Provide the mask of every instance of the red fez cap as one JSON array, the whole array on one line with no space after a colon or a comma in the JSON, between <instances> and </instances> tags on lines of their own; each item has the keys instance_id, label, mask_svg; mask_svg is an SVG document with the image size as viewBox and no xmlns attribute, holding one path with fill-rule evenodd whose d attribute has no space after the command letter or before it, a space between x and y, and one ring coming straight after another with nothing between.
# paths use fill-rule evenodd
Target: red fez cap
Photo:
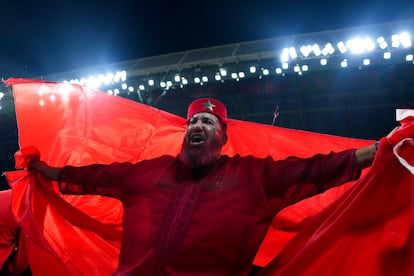
<instances>
[{"instance_id":1,"label":"red fez cap","mask_svg":"<svg viewBox=\"0 0 414 276\"><path fill-rule=\"evenodd\" d=\"M195 100L189 105L187 115L187 119L190 119L194 114L204 112L210 113L215 115L223 121L225 122L227 119L227 111L225 105L219 101L211 98L200 98L196 100Z\"/></svg>"}]
</instances>

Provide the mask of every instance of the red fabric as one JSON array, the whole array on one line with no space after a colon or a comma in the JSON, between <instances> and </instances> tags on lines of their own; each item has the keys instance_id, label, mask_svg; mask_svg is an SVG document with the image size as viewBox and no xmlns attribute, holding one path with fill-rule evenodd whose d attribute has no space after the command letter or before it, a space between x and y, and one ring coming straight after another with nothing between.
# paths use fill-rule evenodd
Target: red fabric
<instances>
[{"instance_id":1,"label":"red fabric","mask_svg":"<svg viewBox=\"0 0 414 276\"><path fill-rule=\"evenodd\" d=\"M391 275L414 275L413 259L414 255L413 221L414 193L414 171L409 170L414 167L414 116L409 122L405 122L402 127L387 138L382 139L372 168L364 178L359 181L330 206L310 220L273 261L264 269L260 275ZM393 151L405 159L406 163L399 161ZM400 141L404 141L399 148L395 147Z\"/></svg>"},{"instance_id":2,"label":"red fabric","mask_svg":"<svg viewBox=\"0 0 414 276\"><path fill-rule=\"evenodd\" d=\"M19 275L27 269L29 263L27 253L29 249L29 242L26 238L13 214L11 202L12 202L12 190L8 190L0 191L0 275Z\"/></svg>"},{"instance_id":3,"label":"red fabric","mask_svg":"<svg viewBox=\"0 0 414 276\"><path fill-rule=\"evenodd\" d=\"M11 190L6 190L4 191L0 191L0 271L3 267L3 266L12 253L15 245L16 245L16 238L19 234L19 229L18 224L12 213L11 206Z\"/></svg>"},{"instance_id":4,"label":"red fabric","mask_svg":"<svg viewBox=\"0 0 414 276\"><path fill-rule=\"evenodd\" d=\"M290 205L306 197L314 195L321 189L327 188L355 179L354 150L348 150L337 154L317 155L309 159L291 158L282 162L269 158L263 159L237 156L231 157L223 156L216 162L197 171L185 165L177 157L165 156L134 164L128 163L113 163L109 165L93 165L82 167L67 166L62 169L60 175L60 186L63 193L72 194L92 193L114 197L124 202L124 212L123 245L118 269L115 275L150 275L162 271L167 275L183 275L184 271L191 275L248 275L253 259L274 215L285 206ZM324 186L319 185L323 179ZM305 169L308 173L302 174Z\"/></svg>"},{"instance_id":5,"label":"red fabric","mask_svg":"<svg viewBox=\"0 0 414 276\"><path fill-rule=\"evenodd\" d=\"M6 83L13 86L19 137L19 144L21 149L34 145L41 152L41 159L53 166L74 165L131 161L153 158L163 154L176 155L180 149L185 129L185 119L151 107L75 85L16 79L10 79ZM103 251L99 246L112 246L108 257L104 252L102 258L109 258L117 249L117 244L104 242L106 235L115 235L120 229L122 209L118 201L97 196L61 196L52 192L56 190L55 184L45 183L34 187L33 182L42 180L36 175L28 176L24 170L6 174L15 192L13 198L13 211L26 232L31 233L35 245L63 260L63 267L71 274L79 274L79 270L88 272L97 270L97 274L108 274L108 267L97 266L91 261L70 258L77 255L72 249L73 255L64 254L62 249L71 249L71 243L85 238L92 241L86 250ZM251 154L261 158L270 155L276 160L292 155L303 157L308 157L318 152L323 153L368 145L371 141L332 136L268 126L229 119L228 126L228 142L222 152L231 156L237 153L243 156ZM257 255L255 263L262 266L270 261L299 228L304 218L317 213L351 185L352 184L332 189L320 196L305 200L280 212L273 222L270 231ZM97 229L89 225L92 220L95 227L98 222L110 228L109 234L93 234ZM75 221L79 213L85 213L80 220ZM96 238L98 246L93 246Z\"/></svg>"}]
</instances>

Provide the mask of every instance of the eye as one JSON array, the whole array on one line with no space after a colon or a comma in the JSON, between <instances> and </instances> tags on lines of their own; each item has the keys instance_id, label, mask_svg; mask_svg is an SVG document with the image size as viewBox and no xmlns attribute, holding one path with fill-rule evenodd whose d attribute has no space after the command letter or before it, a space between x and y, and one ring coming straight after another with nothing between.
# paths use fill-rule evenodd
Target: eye
<instances>
[{"instance_id":1,"label":"eye","mask_svg":"<svg viewBox=\"0 0 414 276\"><path fill-rule=\"evenodd\" d=\"M213 120L208 118L204 118L203 121L203 123L210 125L214 125L215 123Z\"/></svg>"},{"instance_id":2,"label":"eye","mask_svg":"<svg viewBox=\"0 0 414 276\"><path fill-rule=\"evenodd\" d=\"M196 124L198 120L199 119L194 117L190 119L188 123L188 124L192 125L190 124Z\"/></svg>"}]
</instances>

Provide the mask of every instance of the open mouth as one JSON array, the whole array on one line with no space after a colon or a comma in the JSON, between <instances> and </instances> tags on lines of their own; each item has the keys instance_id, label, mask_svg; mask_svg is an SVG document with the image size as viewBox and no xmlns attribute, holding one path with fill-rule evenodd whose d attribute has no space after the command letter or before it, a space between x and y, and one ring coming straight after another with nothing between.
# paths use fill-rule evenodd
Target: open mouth
<instances>
[{"instance_id":1,"label":"open mouth","mask_svg":"<svg viewBox=\"0 0 414 276\"><path fill-rule=\"evenodd\" d=\"M190 144L194 145L198 145L204 143L205 140L203 136L199 134L192 134L190 138Z\"/></svg>"}]
</instances>

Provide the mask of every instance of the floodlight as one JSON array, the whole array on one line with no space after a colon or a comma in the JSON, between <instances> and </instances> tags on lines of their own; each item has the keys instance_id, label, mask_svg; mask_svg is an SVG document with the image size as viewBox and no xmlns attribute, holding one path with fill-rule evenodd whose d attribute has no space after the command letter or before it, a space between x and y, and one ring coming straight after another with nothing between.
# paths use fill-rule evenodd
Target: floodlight
<instances>
[{"instance_id":1,"label":"floodlight","mask_svg":"<svg viewBox=\"0 0 414 276\"><path fill-rule=\"evenodd\" d=\"M368 66L366 65L370 65L370 59L364 59L363 61L363 65Z\"/></svg>"},{"instance_id":2,"label":"floodlight","mask_svg":"<svg viewBox=\"0 0 414 276\"><path fill-rule=\"evenodd\" d=\"M215 80L219 81L220 79L221 81L221 77L220 74L216 74L215 76Z\"/></svg>"},{"instance_id":3,"label":"floodlight","mask_svg":"<svg viewBox=\"0 0 414 276\"><path fill-rule=\"evenodd\" d=\"M269 70L267 69L263 69L262 73L263 71L263 75L269 75Z\"/></svg>"},{"instance_id":4,"label":"floodlight","mask_svg":"<svg viewBox=\"0 0 414 276\"><path fill-rule=\"evenodd\" d=\"M220 69L220 75L224 77L227 76L227 72L226 69Z\"/></svg>"},{"instance_id":5,"label":"floodlight","mask_svg":"<svg viewBox=\"0 0 414 276\"><path fill-rule=\"evenodd\" d=\"M90 76L86 82L86 86L92 88L96 89L97 88L100 86L100 81L93 76L91 76L91 78Z\"/></svg>"},{"instance_id":6,"label":"floodlight","mask_svg":"<svg viewBox=\"0 0 414 276\"><path fill-rule=\"evenodd\" d=\"M288 63L282 63L282 68L286 70L286 69L290 68L289 67Z\"/></svg>"},{"instance_id":7,"label":"floodlight","mask_svg":"<svg viewBox=\"0 0 414 276\"><path fill-rule=\"evenodd\" d=\"M399 35L394 34L394 36L393 34L391 38L392 40L392 47L397 48L399 47L400 43Z\"/></svg>"},{"instance_id":8,"label":"floodlight","mask_svg":"<svg viewBox=\"0 0 414 276\"><path fill-rule=\"evenodd\" d=\"M256 67L254 66L250 66L249 70L251 74L252 73L255 73L256 71Z\"/></svg>"},{"instance_id":9,"label":"floodlight","mask_svg":"<svg viewBox=\"0 0 414 276\"><path fill-rule=\"evenodd\" d=\"M160 87L165 88L166 87L166 83L163 81L160 82Z\"/></svg>"},{"instance_id":10,"label":"floodlight","mask_svg":"<svg viewBox=\"0 0 414 276\"><path fill-rule=\"evenodd\" d=\"M309 69L308 65L302 65L302 71L308 71Z\"/></svg>"},{"instance_id":11,"label":"floodlight","mask_svg":"<svg viewBox=\"0 0 414 276\"><path fill-rule=\"evenodd\" d=\"M320 60L320 64L323 66L327 65L327 60L328 59L324 58Z\"/></svg>"},{"instance_id":12,"label":"floodlight","mask_svg":"<svg viewBox=\"0 0 414 276\"><path fill-rule=\"evenodd\" d=\"M305 47L305 45L301 47L300 50L302 54L304 57L308 57L312 50L312 46L310 45L306 45Z\"/></svg>"},{"instance_id":13,"label":"floodlight","mask_svg":"<svg viewBox=\"0 0 414 276\"><path fill-rule=\"evenodd\" d=\"M343 54L347 52L347 48L344 42L342 41L341 41L337 43L337 46L340 52Z\"/></svg>"},{"instance_id":14,"label":"floodlight","mask_svg":"<svg viewBox=\"0 0 414 276\"><path fill-rule=\"evenodd\" d=\"M188 84L188 80L187 79L183 77L182 80L182 84L184 85Z\"/></svg>"},{"instance_id":15,"label":"floodlight","mask_svg":"<svg viewBox=\"0 0 414 276\"><path fill-rule=\"evenodd\" d=\"M141 84L141 85L138 86L139 90L143 91L144 89L145 91L145 86Z\"/></svg>"},{"instance_id":16,"label":"floodlight","mask_svg":"<svg viewBox=\"0 0 414 276\"><path fill-rule=\"evenodd\" d=\"M365 49L369 51L373 51L375 49L375 45L372 40L371 38L367 37L366 38L365 37L363 41L364 49Z\"/></svg>"},{"instance_id":17,"label":"floodlight","mask_svg":"<svg viewBox=\"0 0 414 276\"><path fill-rule=\"evenodd\" d=\"M116 71L114 78L113 79L115 83L118 83L121 79L121 77L122 73L118 71L117 73Z\"/></svg>"},{"instance_id":18,"label":"floodlight","mask_svg":"<svg viewBox=\"0 0 414 276\"><path fill-rule=\"evenodd\" d=\"M282 52L281 59L282 62L287 62L289 59L289 50L288 48L284 48Z\"/></svg>"},{"instance_id":19,"label":"floodlight","mask_svg":"<svg viewBox=\"0 0 414 276\"><path fill-rule=\"evenodd\" d=\"M386 49L388 47L388 43L386 42L384 37L382 36L381 36L376 39L378 40L376 40L378 44L381 49Z\"/></svg>"},{"instance_id":20,"label":"floodlight","mask_svg":"<svg viewBox=\"0 0 414 276\"><path fill-rule=\"evenodd\" d=\"M203 76L202 78L202 82L208 82L208 77L207 76Z\"/></svg>"},{"instance_id":21,"label":"floodlight","mask_svg":"<svg viewBox=\"0 0 414 276\"><path fill-rule=\"evenodd\" d=\"M122 83L121 88L124 90L128 89L127 88L127 84L126 83Z\"/></svg>"},{"instance_id":22,"label":"floodlight","mask_svg":"<svg viewBox=\"0 0 414 276\"><path fill-rule=\"evenodd\" d=\"M388 43L385 41L383 42L381 42L379 46L380 46L381 49L386 49L388 47Z\"/></svg>"},{"instance_id":23,"label":"floodlight","mask_svg":"<svg viewBox=\"0 0 414 276\"><path fill-rule=\"evenodd\" d=\"M131 86L128 87L128 92L134 92L134 88Z\"/></svg>"},{"instance_id":24,"label":"floodlight","mask_svg":"<svg viewBox=\"0 0 414 276\"><path fill-rule=\"evenodd\" d=\"M245 73L243 72L239 72L238 75L239 78L244 78L245 77Z\"/></svg>"},{"instance_id":25,"label":"floodlight","mask_svg":"<svg viewBox=\"0 0 414 276\"><path fill-rule=\"evenodd\" d=\"M325 52L326 52L330 55L332 55L335 51L335 50L332 44L331 43L327 43L324 48Z\"/></svg>"},{"instance_id":26,"label":"floodlight","mask_svg":"<svg viewBox=\"0 0 414 276\"><path fill-rule=\"evenodd\" d=\"M299 65L295 65L294 68L294 72L299 72L300 70L300 66Z\"/></svg>"},{"instance_id":27,"label":"floodlight","mask_svg":"<svg viewBox=\"0 0 414 276\"><path fill-rule=\"evenodd\" d=\"M289 55L291 59L296 59L297 57L297 53L295 47L290 47L289 50Z\"/></svg>"},{"instance_id":28,"label":"floodlight","mask_svg":"<svg viewBox=\"0 0 414 276\"><path fill-rule=\"evenodd\" d=\"M148 80L148 85L153 86L154 86L155 83L153 79L149 79L151 80Z\"/></svg>"},{"instance_id":29,"label":"floodlight","mask_svg":"<svg viewBox=\"0 0 414 276\"><path fill-rule=\"evenodd\" d=\"M344 68L348 66L348 63L346 59L344 59L341 63L341 67Z\"/></svg>"},{"instance_id":30,"label":"floodlight","mask_svg":"<svg viewBox=\"0 0 414 276\"><path fill-rule=\"evenodd\" d=\"M104 78L103 82L105 82L103 83L107 85L110 84L112 82L114 75L112 73L108 73Z\"/></svg>"},{"instance_id":31,"label":"floodlight","mask_svg":"<svg viewBox=\"0 0 414 276\"><path fill-rule=\"evenodd\" d=\"M194 80L195 83L200 83L201 81L199 77L195 77Z\"/></svg>"},{"instance_id":32,"label":"floodlight","mask_svg":"<svg viewBox=\"0 0 414 276\"><path fill-rule=\"evenodd\" d=\"M174 79L175 81L176 82L180 82L180 76L179 75L175 75Z\"/></svg>"},{"instance_id":33,"label":"floodlight","mask_svg":"<svg viewBox=\"0 0 414 276\"><path fill-rule=\"evenodd\" d=\"M352 52L356 54L359 54L364 52L365 48L363 41L359 38L353 38L355 39L348 40L346 43L347 49L348 47L351 51Z\"/></svg>"},{"instance_id":34,"label":"floodlight","mask_svg":"<svg viewBox=\"0 0 414 276\"><path fill-rule=\"evenodd\" d=\"M387 52L389 51L385 52L384 53L383 55L384 59L390 59L391 57L391 52Z\"/></svg>"},{"instance_id":35,"label":"floodlight","mask_svg":"<svg viewBox=\"0 0 414 276\"><path fill-rule=\"evenodd\" d=\"M315 56L317 56L321 55L321 51L319 45L315 44L312 46L312 51L314 52Z\"/></svg>"},{"instance_id":36,"label":"floodlight","mask_svg":"<svg viewBox=\"0 0 414 276\"><path fill-rule=\"evenodd\" d=\"M413 61L413 54L408 54L406 57L406 61Z\"/></svg>"},{"instance_id":37,"label":"floodlight","mask_svg":"<svg viewBox=\"0 0 414 276\"><path fill-rule=\"evenodd\" d=\"M121 79L123 82L126 81L127 74L126 71L122 71L121 74Z\"/></svg>"},{"instance_id":38,"label":"floodlight","mask_svg":"<svg viewBox=\"0 0 414 276\"><path fill-rule=\"evenodd\" d=\"M282 73L282 69L280 68L276 68L275 70L276 74L281 74Z\"/></svg>"},{"instance_id":39,"label":"floodlight","mask_svg":"<svg viewBox=\"0 0 414 276\"><path fill-rule=\"evenodd\" d=\"M234 80L235 79L237 78L237 74L236 73L232 73L231 76Z\"/></svg>"},{"instance_id":40,"label":"floodlight","mask_svg":"<svg viewBox=\"0 0 414 276\"><path fill-rule=\"evenodd\" d=\"M405 32L401 33L399 37L400 37L400 40L404 48L407 48L412 46L412 44L411 39L409 34Z\"/></svg>"}]
</instances>

